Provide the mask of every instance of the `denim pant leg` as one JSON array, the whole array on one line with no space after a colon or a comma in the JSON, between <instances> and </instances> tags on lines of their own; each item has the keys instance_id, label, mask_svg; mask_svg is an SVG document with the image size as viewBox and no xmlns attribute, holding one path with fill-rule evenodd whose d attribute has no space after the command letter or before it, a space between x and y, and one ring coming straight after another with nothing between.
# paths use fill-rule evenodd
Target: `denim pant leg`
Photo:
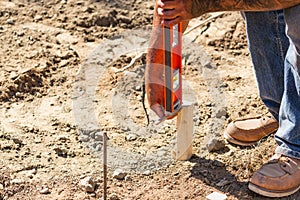
<instances>
[{"instance_id":1,"label":"denim pant leg","mask_svg":"<svg viewBox=\"0 0 300 200\"><path fill-rule=\"evenodd\" d=\"M262 100L274 117L278 120L279 111L284 87L284 60L289 44L288 38L286 37L285 30L285 23L282 9L278 11L260 12L245 12L244 15L246 23L248 45L258 86L259 94Z\"/></svg>"},{"instance_id":2,"label":"denim pant leg","mask_svg":"<svg viewBox=\"0 0 300 200\"><path fill-rule=\"evenodd\" d=\"M280 109L279 118L279 128L276 134L275 133L275 138L279 146L277 147L276 152L285 155L293 157L300 158L300 5L290 8L284 10L284 15L286 22L287 29L286 27L288 37L290 41L290 45L286 56L284 70L284 91Z\"/></svg>"}]
</instances>

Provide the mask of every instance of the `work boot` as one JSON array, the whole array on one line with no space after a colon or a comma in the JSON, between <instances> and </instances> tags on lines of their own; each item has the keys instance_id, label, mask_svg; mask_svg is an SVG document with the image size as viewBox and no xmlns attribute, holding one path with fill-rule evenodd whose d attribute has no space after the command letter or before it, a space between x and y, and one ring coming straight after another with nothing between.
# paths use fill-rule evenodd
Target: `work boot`
<instances>
[{"instance_id":1,"label":"work boot","mask_svg":"<svg viewBox=\"0 0 300 200\"><path fill-rule=\"evenodd\" d=\"M291 158L283 155L275 154L270 160L269 162L265 164L256 172L254 174L250 180L249 185L249 189L261 195L269 197L282 197L290 195L298 191L300 187L300 160L295 158Z\"/></svg>"},{"instance_id":2,"label":"work boot","mask_svg":"<svg viewBox=\"0 0 300 200\"><path fill-rule=\"evenodd\" d=\"M224 132L224 136L226 140L232 143L243 146L250 146L255 144L264 137L272 133L278 129L278 123L273 116L265 116L265 117L255 118L250 118L237 120L230 123Z\"/></svg>"}]
</instances>

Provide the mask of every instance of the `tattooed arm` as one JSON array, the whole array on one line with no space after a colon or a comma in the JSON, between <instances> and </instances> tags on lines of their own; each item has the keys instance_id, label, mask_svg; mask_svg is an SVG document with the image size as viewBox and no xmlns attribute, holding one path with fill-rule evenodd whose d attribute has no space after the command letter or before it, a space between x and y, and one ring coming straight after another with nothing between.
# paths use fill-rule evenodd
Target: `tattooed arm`
<instances>
[{"instance_id":1,"label":"tattooed arm","mask_svg":"<svg viewBox=\"0 0 300 200\"><path fill-rule=\"evenodd\" d=\"M176 24L180 21L187 20L197 17L205 13L211 12L226 11L260 11L277 10L286 8L294 6L300 4L300 0L173 0L169 1L163 0L156 0L157 8L157 12L160 17L164 19L164 24L168 26Z\"/></svg>"}]
</instances>

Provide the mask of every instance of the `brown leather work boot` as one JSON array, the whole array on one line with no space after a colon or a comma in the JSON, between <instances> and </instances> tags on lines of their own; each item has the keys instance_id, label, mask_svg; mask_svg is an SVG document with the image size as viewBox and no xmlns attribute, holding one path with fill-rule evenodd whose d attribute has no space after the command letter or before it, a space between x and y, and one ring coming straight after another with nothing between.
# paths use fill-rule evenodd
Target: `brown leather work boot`
<instances>
[{"instance_id":1,"label":"brown leather work boot","mask_svg":"<svg viewBox=\"0 0 300 200\"><path fill-rule=\"evenodd\" d=\"M232 143L243 146L250 146L256 144L259 140L268 135L272 133L278 129L278 122L271 116L265 116L267 117L255 118L250 118L238 120L231 122L228 126L224 132L224 136L226 140Z\"/></svg>"},{"instance_id":2,"label":"brown leather work boot","mask_svg":"<svg viewBox=\"0 0 300 200\"><path fill-rule=\"evenodd\" d=\"M300 159L292 158L285 156L276 154L272 157L269 162L265 164L256 172L254 174L250 180L249 185L249 189L261 195L271 197L282 197L290 195L296 192L300 189Z\"/></svg>"}]
</instances>

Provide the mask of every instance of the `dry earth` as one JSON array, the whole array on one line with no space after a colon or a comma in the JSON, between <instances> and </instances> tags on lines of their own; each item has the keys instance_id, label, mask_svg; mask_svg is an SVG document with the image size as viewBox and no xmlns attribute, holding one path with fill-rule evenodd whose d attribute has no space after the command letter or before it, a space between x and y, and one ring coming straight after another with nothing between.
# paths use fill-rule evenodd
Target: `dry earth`
<instances>
[{"instance_id":1,"label":"dry earth","mask_svg":"<svg viewBox=\"0 0 300 200\"><path fill-rule=\"evenodd\" d=\"M152 22L153 1L131 0L92 0L63 0L25 1L18 0L6 1L0 0L0 7L0 138L0 199L101 199L103 184L102 157L102 135L105 130L110 139L108 149L108 199L160 199L164 200L179 199L206 199L207 195L215 191L226 195L228 199L267 199L248 191L247 183L252 174L273 154L275 144L272 136L264 139L257 145L250 148L242 148L228 144L222 138L222 131L230 121L237 118L261 115L268 112L259 99L247 47L244 23L239 13L221 13L214 19L202 22L213 15L206 15L191 22L189 28L202 24L184 36L183 60L184 64L184 97L195 105L194 118L195 128L192 159L184 162L174 161L171 156L176 138L175 120L167 121L158 126L151 124L147 127L147 119L142 105L143 97L142 90L146 49ZM87 176L92 177L96 184L95 191L88 193L80 188L79 181ZM119 168L128 174L122 181L113 177L113 172ZM209 152L213 140L218 142L217 148ZM132 66L122 71L134 58L137 58ZM300 195L296 194L285 199L298 199ZM150 120L155 119L154 113L150 113ZM211 66L207 67L209 61Z\"/></svg>"}]
</instances>

